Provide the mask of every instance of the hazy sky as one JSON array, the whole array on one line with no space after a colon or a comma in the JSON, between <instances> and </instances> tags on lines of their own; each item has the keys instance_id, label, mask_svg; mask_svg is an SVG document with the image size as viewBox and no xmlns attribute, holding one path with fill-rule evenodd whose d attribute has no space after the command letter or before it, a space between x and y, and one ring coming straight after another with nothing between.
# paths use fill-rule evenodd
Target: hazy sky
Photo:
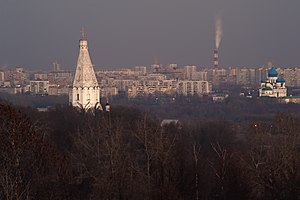
<instances>
[{"instance_id":1,"label":"hazy sky","mask_svg":"<svg viewBox=\"0 0 300 200\"><path fill-rule=\"evenodd\" d=\"M268 61L272 61L277 65L291 66L300 65L300 11L300 0L0 0L0 66L22 66L33 69L51 69L53 61L57 61L66 69L74 69L78 52L78 41L80 37L80 29L84 25L89 43L90 53L94 64L100 69L112 66L116 67L142 65L149 65L153 63L155 56L161 64L176 63L180 65L194 64L200 66L211 66L212 62L214 44L215 16L222 15L223 37L220 48L220 66L255 66L266 65Z\"/></svg>"}]
</instances>

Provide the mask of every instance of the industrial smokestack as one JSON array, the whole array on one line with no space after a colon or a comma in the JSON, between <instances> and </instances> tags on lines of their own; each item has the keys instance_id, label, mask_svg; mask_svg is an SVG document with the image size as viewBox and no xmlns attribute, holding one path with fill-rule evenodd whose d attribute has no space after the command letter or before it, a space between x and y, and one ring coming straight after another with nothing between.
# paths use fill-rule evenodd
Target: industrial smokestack
<instances>
[{"instance_id":1,"label":"industrial smokestack","mask_svg":"<svg viewBox=\"0 0 300 200\"><path fill-rule=\"evenodd\" d=\"M214 49L214 67L216 67L217 69L218 65L218 55L219 57L218 53L218 49L216 49L218 48Z\"/></svg>"},{"instance_id":2,"label":"industrial smokestack","mask_svg":"<svg viewBox=\"0 0 300 200\"><path fill-rule=\"evenodd\" d=\"M219 57L218 52L222 38L223 34L222 28L222 24L221 17L219 16L217 16L215 20L215 42L214 57L213 62L214 60L214 67L218 67L219 63L218 59Z\"/></svg>"}]
</instances>

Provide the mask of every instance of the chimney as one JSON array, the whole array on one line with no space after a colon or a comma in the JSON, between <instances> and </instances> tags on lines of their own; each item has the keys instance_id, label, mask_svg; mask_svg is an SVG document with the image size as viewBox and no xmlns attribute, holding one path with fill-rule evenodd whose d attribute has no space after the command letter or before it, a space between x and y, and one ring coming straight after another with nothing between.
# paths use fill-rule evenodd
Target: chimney
<instances>
[{"instance_id":1,"label":"chimney","mask_svg":"<svg viewBox=\"0 0 300 200\"><path fill-rule=\"evenodd\" d=\"M214 49L214 67L217 68L218 66L218 49L216 49L218 48Z\"/></svg>"}]
</instances>

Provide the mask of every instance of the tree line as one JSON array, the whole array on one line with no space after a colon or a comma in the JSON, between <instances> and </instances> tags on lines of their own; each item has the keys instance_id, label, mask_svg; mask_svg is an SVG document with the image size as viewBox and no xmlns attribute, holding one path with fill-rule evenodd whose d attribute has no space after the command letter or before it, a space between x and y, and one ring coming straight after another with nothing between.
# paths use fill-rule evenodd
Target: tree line
<instances>
[{"instance_id":1,"label":"tree line","mask_svg":"<svg viewBox=\"0 0 300 200\"><path fill-rule=\"evenodd\" d=\"M111 112L101 112L95 111L87 112L64 106L58 106L48 112L38 112L30 108L15 107L2 101L0 108L0 199L146 199L223 199L300 199L299 154L299 118L286 113L279 113L271 122L255 121L246 125L227 121L216 121L194 120L161 126L161 121L150 112L146 112L128 107L113 107Z\"/></svg>"}]
</instances>

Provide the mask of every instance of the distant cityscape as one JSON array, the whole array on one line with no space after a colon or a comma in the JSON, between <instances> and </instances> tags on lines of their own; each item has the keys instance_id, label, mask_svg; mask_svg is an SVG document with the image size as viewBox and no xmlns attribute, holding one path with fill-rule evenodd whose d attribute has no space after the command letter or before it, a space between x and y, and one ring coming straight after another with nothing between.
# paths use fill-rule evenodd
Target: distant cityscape
<instances>
[{"instance_id":1,"label":"distant cityscape","mask_svg":"<svg viewBox=\"0 0 300 200\"><path fill-rule=\"evenodd\" d=\"M110 70L96 70L95 72L101 91L101 97L113 96L122 93L126 94L130 99L139 96L144 96L156 94L164 94L173 95L177 94L186 95L196 95L200 96L210 94L217 89L225 89L234 86L241 86L245 88L258 90L262 81L267 79L268 71L272 66L262 67L230 67L226 68L218 67L198 67L194 65L180 66L176 64L168 64L166 65L154 64L149 67L145 66L135 66L131 68L127 68ZM59 64L55 62L51 71L29 71L22 67L2 67L0 70L0 91L12 94L51 95L68 95L70 86L74 78L74 71L63 70ZM300 67L291 67L283 68L277 67L278 76L285 79L287 87L295 88L300 87Z\"/></svg>"},{"instance_id":2,"label":"distant cityscape","mask_svg":"<svg viewBox=\"0 0 300 200\"><path fill-rule=\"evenodd\" d=\"M108 99L119 94L123 94L129 98L134 98L142 96L157 95L168 95L175 99L176 95L191 96L210 96L217 101L225 99L228 95L225 91L237 87L244 88L239 95L251 98L256 96L263 97L286 98L285 102L300 102L300 99L291 98L292 92L289 92L288 88L295 89L300 88L300 66L282 67L274 67L270 61L266 66L256 67L247 66L231 67L222 67L219 62L219 49L223 34L221 17L217 17L215 21L215 46L213 52L212 66L204 67L193 65L180 66L175 63L161 65L157 61L149 66L135 66L118 69L96 70L91 61L88 50L88 43L85 37L84 29L81 30L82 37L79 41L79 54L76 67L72 71L64 70L59 63L54 61L52 71L31 71L21 67L4 67L0 68L0 92L6 92L10 94L47 95L55 96L64 95L68 95L70 104L90 105L91 106L100 103L100 98L104 98Z\"/></svg>"},{"instance_id":3,"label":"distant cityscape","mask_svg":"<svg viewBox=\"0 0 300 200\"><path fill-rule=\"evenodd\" d=\"M95 70L90 58L88 48L88 43L85 37L84 31L82 28L82 37L79 41L79 54L77 62L76 71L71 71L63 70L58 62L54 62L52 71L28 71L22 67L14 67L16 68L4 67L0 68L0 92L6 92L10 94L47 95L68 95L70 104L94 106L100 103L100 98L104 97L108 99L119 94L123 94L129 98L152 95L166 95L173 96L174 100L176 95L191 96L199 96L210 95L217 101L225 99L229 94L218 95L217 91L223 91L238 86L249 92L240 94L250 98L254 96L267 97L284 98L288 96L287 88L296 88L300 87L300 67L274 67L272 63L268 63L268 65L263 67L220 67L218 50L220 41L218 31L221 28L216 28L216 47L213 58L213 66L209 67L198 67L194 65L179 66L175 63L164 65L156 63L149 66L136 66L128 68L109 70ZM289 98L285 102L300 102L300 98L295 99Z\"/></svg>"}]
</instances>

